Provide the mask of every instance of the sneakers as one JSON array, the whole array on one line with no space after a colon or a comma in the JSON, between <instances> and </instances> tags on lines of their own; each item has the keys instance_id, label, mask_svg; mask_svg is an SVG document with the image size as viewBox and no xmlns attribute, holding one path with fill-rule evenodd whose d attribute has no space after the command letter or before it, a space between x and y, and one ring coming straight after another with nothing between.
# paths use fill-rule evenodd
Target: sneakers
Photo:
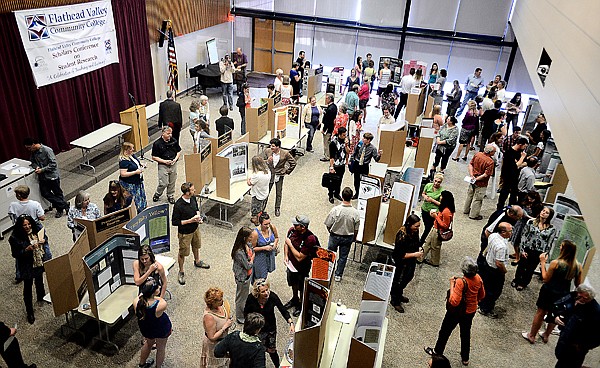
<instances>
[{"instance_id":1,"label":"sneakers","mask_svg":"<svg viewBox=\"0 0 600 368\"><path fill-rule=\"evenodd\" d=\"M328 159L324 157L319 160L322 162L328 162L331 160L329 159Z\"/></svg>"},{"instance_id":2,"label":"sneakers","mask_svg":"<svg viewBox=\"0 0 600 368\"><path fill-rule=\"evenodd\" d=\"M144 364L138 364L138 367L141 368L149 368L154 364L154 360L153 358L149 358Z\"/></svg>"},{"instance_id":3,"label":"sneakers","mask_svg":"<svg viewBox=\"0 0 600 368\"><path fill-rule=\"evenodd\" d=\"M340 201L344 201L343 200L339 194L338 195L334 195L334 198Z\"/></svg>"},{"instance_id":4,"label":"sneakers","mask_svg":"<svg viewBox=\"0 0 600 368\"><path fill-rule=\"evenodd\" d=\"M158 202L160 197L158 194L154 194L152 199L154 203L155 202Z\"/></svg>"},{"instance_id":5,"label":"sneakers","mask_svg":"<svg viewBox=\"0 0 600 368\"><path fill-rule=\"evenodd\" d=\"M64 211L61 209L57 209L55 214L55 218L61 218L63 215Z\"/></svg>"},{"instance_id":6,"label":"sneakers","mask_svg":"<svg viewBox=\"0 0 600 368\"><path fill-rule=\"evenodd\" d=\"M393 306L396 311L400 313L405 313L405 311L402 305L403 304L400 304Z\"/></svg>"},{"instance_id":7,"label":"sneakers","mask_svg":"<svg viewBox=\"0 0 600 368\"><path fill-rule=\"evenodd\" d=\"M170 204L175 204L175 202L176 202L174 197L170 197L169 196L168 201Z\"/></svg>"},{"instance_id":8,"label":"sneakers","mask_svg":"<svg viewBox=\"0 0 600 368\"><path fill-rule=\"evenodd\" d=\"M198 268L209 269L210 267L211 266L202 260L198 262L194 262L194 266Z\"/></svg>"},{"instance_id":9,"label":"sneakers","mask_svg":"<svg viewBox=\"0 0 600 368\"><path fill-rule=\"evenodd\" d=\"M333 197L329 197L329 203L333 204L334 202L334 198Z\"/></svg>"},{"instance_id":10,"label":"sneakers","mask_svg":"<svg viewBox=\"0 0 600 368\"><path fill-rule=\"evenodd\" d=\"M341 276L336 276L338 275L334 276L334 280L337 282L339 282L343 279L342 278Z\"/></svg>"},{"instance_id":11,"label":"sneakers","mask_svg":"<svg viewBox=\"0 0 600 368\"><path fill-rule=\"evenodd\" d=\"M275 209L275 216L278 217L280 216L280 209L276 208L278 209Z\"/></svg>"},{"instance_id":12,"label":"sneakers","mask_svg":"<svg viewBox=\"0 0 600 368\"><path fill-rule=\"evenodd\" d=\"M409 303L409 298L405 297L406 296L401 296L400 301L403 303Z\"/></svg>"},{"instance_id":13,"label":"sneakers","mask_svg":"<svg viewBox=\"0 0 600 368\"><path fill-rule=\"evenodd\" d=\"M186 281L185 283L185 277L184 272L179 272L178 277L178 281L180 285L185 285Z\"/></svg>"},{"instance_id":14,"label":"sneakers","mask_svg":"<svg viewBox=\"0 0 600 368\"><path fill-rule=\"evenodd\" d=\"M296 308L292 314L294 317L298 317L300 315L301 311L302 310L298 307L296 307Z\"/></svg>"},{"instance_id":15,"label":"sneakers","mask_svg":"<svg viewBox=\"0 0 600 368\"><path fill-rule=\"evenodd\" d=\"M488 312L486 312L480 308L477 309L478 313L486 317L493 319L497 319L499 318L498 314L492 311Z\"/></svg>"}]
</instances>

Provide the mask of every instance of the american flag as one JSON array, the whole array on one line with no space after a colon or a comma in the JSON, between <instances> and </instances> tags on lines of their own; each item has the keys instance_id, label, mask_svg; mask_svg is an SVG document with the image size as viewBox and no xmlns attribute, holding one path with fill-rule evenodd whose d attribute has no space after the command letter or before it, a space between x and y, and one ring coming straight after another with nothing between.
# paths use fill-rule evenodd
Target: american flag
<instances>
[{"instance_id":1,"label":"american flag","mask_svg":"<svg viewBox=\"0 0 600 368\"><path fill-rule=\"evenodd\" d=\"M177 60L175 48L173 31L171 22L169 22L168 27L168 46L167 53L168 51L169 72L169 76L167 82L167 84L170 90L177 91L178 89L178 73Z\"/></svg>"}]
</instances>

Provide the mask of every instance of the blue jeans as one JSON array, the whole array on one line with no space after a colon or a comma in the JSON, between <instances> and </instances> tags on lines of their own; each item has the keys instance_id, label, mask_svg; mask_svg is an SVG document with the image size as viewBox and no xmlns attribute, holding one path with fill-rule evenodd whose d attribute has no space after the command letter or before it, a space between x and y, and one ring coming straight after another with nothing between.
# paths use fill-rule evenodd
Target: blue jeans
<instances>
[{"instance_id":1,"label":"blue jeans","mask_svg":"<svg viewBox=\"0 0 600 368\"><path fill-rule=\"evenodd\" d=\"M460 116L462 113L468 101L473 100L477 97L478 93L478 91L474 92L467 91L463 100L456 114L456 116Z\"/></svg>"},{"instance_id":2,"label":"blue jeans","mask_svg":"<svg viewBox=\"0 0 600 368\"><path fill-rule=\"evenodd\" d=\"M328 244L328 249L335 252L339 250L339 257L337 265L335 272L335 276L342 277L353 240L354 240L354 235L341 236L336 234L330 233Z\"/></svg>"},{"instance_id":3,"label":"blue jeans","mask_svg":"<svg viewBox=\"0 0 600 368\"><path fill-rule=\"evenodd\" d=\"M221 83L222 86L223 102L224 105L229 107L230 110L234 109L233 108L233 83Z\"/></svg>"},{"instance_id":4,"label":"blue jeans","mask_svg":"<svg viewBox=\"0 0 600 368\"><path fill-rule=\"evenodd\" d=\"M311 151L313 150L312 144L314 136L316 130L316 126L315 126L311 124L305 124L305 127L308 129L307 144L306 150Z\"/></svg>"}]
</instances>

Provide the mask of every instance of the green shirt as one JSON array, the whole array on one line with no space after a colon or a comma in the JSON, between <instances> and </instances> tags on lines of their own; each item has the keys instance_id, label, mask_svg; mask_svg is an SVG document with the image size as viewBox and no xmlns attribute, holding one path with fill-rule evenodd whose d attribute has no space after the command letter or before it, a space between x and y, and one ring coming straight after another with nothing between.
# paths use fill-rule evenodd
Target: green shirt
<instances>
[{"instance_id":1,"label":"green shirt","mask_svg":"<svg viewBox=\"0 0 600 368\"><path fill-rule=\"evenodd\" d=\"M424 188L423 193L435 200L438 201L440 197L443 190L441 186L436 191L434 187L433 188L433 183L427 183ZM430 212L433 209L438 209L438 206L433 203L424 201L421 207L422 211Z\"/></svg>"}]
</instances>

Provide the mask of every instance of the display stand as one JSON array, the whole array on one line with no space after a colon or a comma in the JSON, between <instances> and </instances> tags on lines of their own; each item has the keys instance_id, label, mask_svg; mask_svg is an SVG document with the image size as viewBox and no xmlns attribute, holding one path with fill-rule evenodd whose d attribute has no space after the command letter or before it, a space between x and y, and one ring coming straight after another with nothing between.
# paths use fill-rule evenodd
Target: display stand
<instances>
[{"instance_id":1,"label":"display stand","mask_svg":"<svg viewBox=\"0 0 600 368\"><path fill-rule=\"evenodd\" d=\"M138 235L140 239L139 241L141 245L149 245L155 254L165 253L170 251L170 229L169 204L161 204L152 207L148 207L126 224L121 231L125 234Z\"/></svg>"},{"instance_id":2,"label":"display stand","mask_svg":"<svg viewBox=\"0 0 600 368\"><path fill-rule=\"evenodd\" d=\"M252 142L257 142L267 134L269 118L268 117L268 102L258 107L254 107L246 108L246 128L249 135L249 140Z\"/></svg>"},{"instance_id":3,"label":"display stand","mask_svg":"<svg viewBox=\"0 0 600 368\"><path fill-rule=\"evenodd\" d=\"M566 239L573 241L577 245L576 259L582 267L582 280L585 280L587 275L596 251L595 245L589 231L583 216L567 215L565 218L559 233L553 246L549 253L548 264L559 257L560 253L560 244Z\"/></svg>"},{"instance_id":4,"label":"display stand","mask_svg":"<svg viewBox=\"0 0 600 368\"><path fill-rule=\"evenodd\" d=\"M393 131L381 130L379 141L379 148L382 152L379 162L387 164L392 167L402 166L404 155L404 148L405 148L407 132L405 130Z\"/></svg>"},{"instance_id":5,"label":"display stand","mask_svg":"<svg viewBox=\"0 0 600 368\"><path fill-rule=\"evenodd\" d=\"M566 189L568 185L569 181L566 171L563 164L557 164L552 176L550 183L551 184L550 188L546 192L544 200L545 203L554 203L558 194L561 193L565 193Z\"/></svg>"},{"instance_id":6,"label":"display stand","mask_svg":"<svg viewBox=\"0 0 600 368\"><path fill-rule=\"evenodd\" d=\"M278 93L272 98L267 98L268 108L267 112L268 116L267 126L271 133L270 138L274 138L275 131L271 128L275 126L275 110L280 107L281 107L281 95L282 94Z\"/></svg>"},{"instance_id":7,"label":"display stand","mask_svg":"<svg viewBox=\"0 0 600 368\"><path fill-rule=\"evenodd\" d=\"M388 244L394 244L396 235L398 231L403 224L405 220L406 215L405 215L407 208L410 208L410 204L401 201L393 198L391 198L388 204L389 206L385 227L383 241ZM403 214L403 216L399 216L399 214Z\"/></svg>"},{"instance_id":8,"label":"display stand","mask_svg":"<svg viewBox=\"0 0 600 368\"><path fill-rule=\"evenodd\" d=\"M347 367L352 368L356 368L375 367L383 355L385 344L385 339L387 332L388 319L386 317L388 299L390 293L395 271L395 266L372 262L370 266L363 292L360 310L356 324L354 336L351 341L349 350Z\"/></svg>"},{"instance_id":9,"label":"display stand","mask_svg":"<svg viewBox=\"0 0 600 368\"><path fill-rule=\"evenodd\" d=\"M189 182L194 183L197 189L200 190L212 181L213 176L212 149L212 142L209 141L209 144L205 146L196 154L190 154L184 155L185 171L186 181Z\"/></svg>"},{"instance_id":10,"label":"display stand","mask_svg":"<svg viewBox=\"0 0 600 368\"><path fill-rule=\"evenodd\" d=\"M421 136L418 143L417 150L415 157L415 162L414 167L423 169L425 173L428 173L429 162L432 155L432 150L433 146L434 138L427 138Z\"/></svg>"},{"instance_id":11,"label":"display stand","mask_svg":"<svg viewBox=\"0 0 600 368\"><path fill-rule=\"evenodd\" d=\"M390 78L390 82L396 85L399 85L403 74L402 73L403 60L393 57L383 56L379 58L379 68L377 73L383 69L383 65L384 61L388 61L388 66L391 72ZM386 86L381 86L384 87Z\"/></svg>"},{"instance_id":12,"label":"display stand","mask_svg":"<svg viewBox=\"0 0 600 368\"><path fill-rule=\"evenodd\" d=\"M410 124L416 124L418 117L423 113L426 94L425 88L414 88L409 95L405 112L405 120Z\"/></svg>"},{"instance_id":13,"label":"display stand","mask_svg":"<svg viewBox=\"0 0 600 368\"><path fill-rule=\"evenodd\" d=\"M88 229L89 251L93 250L99 244L103 242L115 234L119 234L122 233L121 228L132 219L136 216L136 209L135 205L130 205L129 207L106 215L95 220L76 218L75 221Z\"/></svg>"},{"instance_id":14,"label":"display stand","mask_svg":"<svg viewBox=\"0 0 600 368\"><path fill-rule=\"evenodd\" d=\"M311 69L307 71L306 82L303 86L307 87L303 89L303 95L309 98L318 94L322 89L323 67L319 67L321 68Z\"/></svg>"},{"instance_id":15,"label":"display stand","mask_svg":"<svg viewBox=\"0 0 600 368\"><path fill-rule=\"evenodd\" d=\"M230 145L233 144L232 135L233 131L229 130L218 138L207 138L211 143L211 160L212 158L213 173L216 169L216 162L215 158L217 154Z\"/></svg>"},{"instance_id":16,"label":"display stand","mask_svg":"<svg viewBox=\"0 0 600 368\"><path fill-rule=\"evenodd\" d=\"M435 102L435 100L433 96L429 95L427 95L425 108L424 113L424 117L428 118L432 118L432 112Z\"/></svg>"},{"instance_id":17,"label":"display stand","mask_svg":"<svg viewBox=\"0 0 600 368\"><path fill-rule=\"evenodd\" d=\"M129 314L129 308L138 293L138 288L133 281L133 270L130 263L137 258L137 251L140 246L140 238L135 235L116 234L83 257L83 262L91 312L98 322L99 330L98 340L119 351L118 346L110 341L109 326L113 325L120 319L126 318ZM104 334L101 326L104 325Z\"/></svg>"},{"instance_id":18,"label":"display stand","mask_svg":"<svg viewBox=\"0 0 600 368\"><path fill-rule=\"evenodd\" d=\"M131 126L131 131L124 136L125 141L132 143L136 152L141 150L149 144L148 127L147 122L145 105L136 105L119 113L120 115L121 124L127 125ZM138 113L139 115L139 125L138 122Z\"/></svg>"}]
</instances>

